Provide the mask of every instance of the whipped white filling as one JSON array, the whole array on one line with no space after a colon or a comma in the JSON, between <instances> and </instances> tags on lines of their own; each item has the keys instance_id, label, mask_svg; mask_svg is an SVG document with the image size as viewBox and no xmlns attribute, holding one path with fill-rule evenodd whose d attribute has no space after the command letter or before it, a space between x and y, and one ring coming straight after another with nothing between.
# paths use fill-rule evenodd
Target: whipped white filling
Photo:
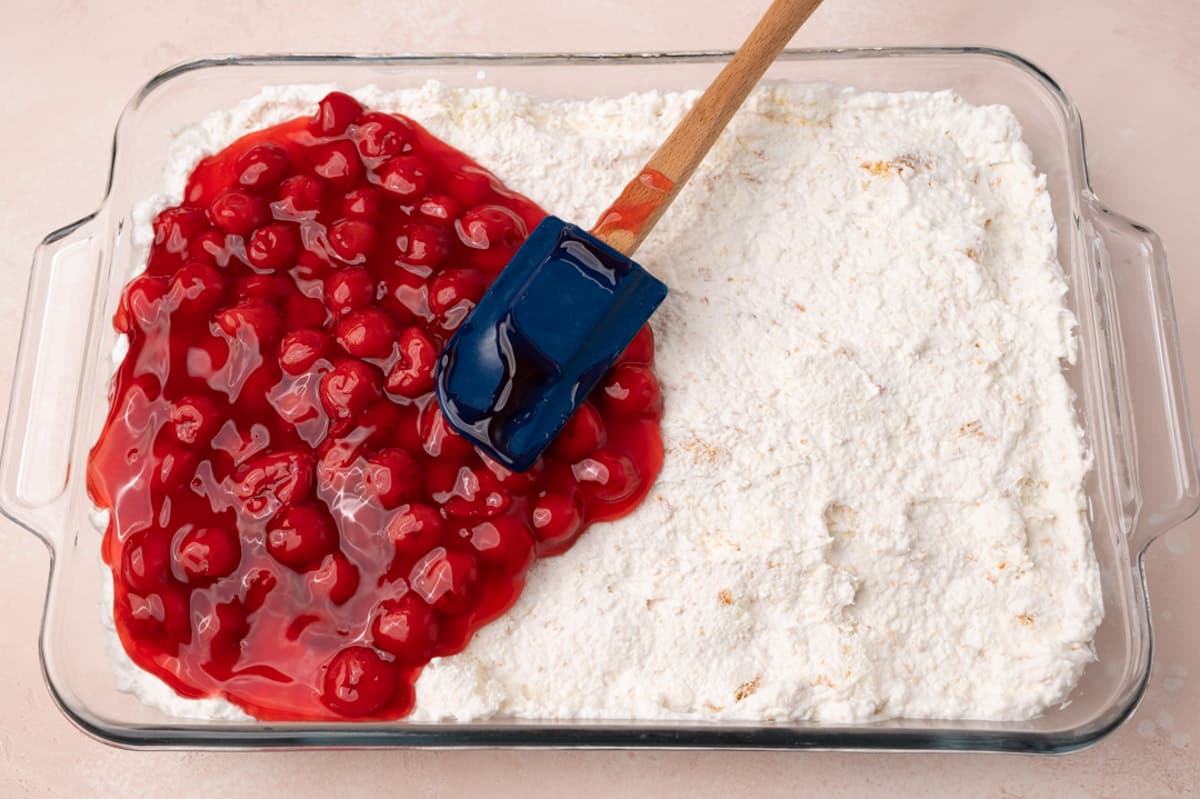
<instances>
[{"instance_id":1,"label":"whipped white filling","mask_svg":"<svg viewBox=\"0 0 1200 799\"><path fill-rule=\"evenodd\" d=\"M1013 115L1004 106L973 107L951 92L887 94L773 83L756 91L637 256L672 289L654 321L665 404L666 466L646 503L618 523L595 525L566 555L537 562L514 609L479 632L464 653L431 663L419 678L414 719L806 719L846 723L889 718L1024 719L1065 700L1093 655L1091 640L1102 615L1099 573L1084 515L1083 481L1090 462L1061 364L1074 359L1074 318L1066 308L1049 198ZM408 114L556 215L588 226L695 100L696 93L639 93L617 99L545 100L489 88L458 90L431 83L418 90L354 92L369 107ZM146 246L153 212L178 200L194 163L252 129L308 112L329 86L277 86L179 133L171 145L162 195L137 207L134 240ZM186 701L130 661L115 643L118 686L176 716L235 719L241 712L222 700Z\"/></svg>"}]
</instances>

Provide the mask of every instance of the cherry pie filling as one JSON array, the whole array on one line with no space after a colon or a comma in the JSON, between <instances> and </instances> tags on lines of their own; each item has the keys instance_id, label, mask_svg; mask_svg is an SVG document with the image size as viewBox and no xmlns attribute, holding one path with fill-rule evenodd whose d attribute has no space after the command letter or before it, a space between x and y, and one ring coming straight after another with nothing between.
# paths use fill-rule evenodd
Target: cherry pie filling
<instances>
[{"instance_id":1,"label":"cherry pie filling","mask_svg":"<svg viewBox=\"0 0 1200 799\"><path fill-rule=\"evenodd\" d=\"M109 417L88 461L88 486L94 502L111 512L101 551L114 576L114 618L123 646L137 665L161 678L183 697L224 697L261 720L395 719L413 709L415 680L426 662L462 651L474 631L512 607L533 559L563 553L591 523L626 515L644 498L662 466L661 393L653 369L653 334L645 327L533 468L516 474L491 461L448 427L433 395L433 366L445 342L545 213L464 155L403 116L368 111L337 91L322 99L315 114L249 134L195 167L181 203L158 214L146 270L125 286L113 324L130 346L111 383Z\"/></svg>"}]
</instances>

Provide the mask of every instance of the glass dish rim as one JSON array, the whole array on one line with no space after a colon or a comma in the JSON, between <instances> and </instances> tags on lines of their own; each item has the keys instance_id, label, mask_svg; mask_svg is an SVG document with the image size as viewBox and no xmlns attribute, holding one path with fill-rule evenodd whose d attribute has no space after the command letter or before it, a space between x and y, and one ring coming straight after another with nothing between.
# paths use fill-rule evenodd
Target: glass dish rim
<instances>
[{"instance_id":1,"label":"glass dish rim","mask_svg":"<svg viewBox=\"0 0 1200 799\"><path fill-rule=\"evenodd\" d=\"M283 749L306 748L544 748L773 749L863 751L974 751L1064 754L1094 745L1122 724L1135 711L1148 683L1149 668L1140 677L1127 703L1103 723L1050 732L936 728L937 720L929 720L930 730L856 725L800 727L648 722L546 723L541 721L481 723L454 727L448 724L239 724L235 725L180 723L143 725L110 725L76 711L59 693L49 675L43 650L50 593L48 586L39 641L43 677L56 704L72 724L94 738L118 747L140 749ZM729 59L732 50L609 53L284 54L218 55L184 61L159 72L138 90L122 112L114 137L105 192L96 212L48 235L43 244L61 240L103 212L111 195L122 132L143 101L163 85L183 75L213 68L350 64L386 66L447 66L501 64L508 66L592 64L716 63ZM1050 74L1023 57L1002 49L977 46L793 48L781 53L780 60L868 60L890 58L952 56L981 57L1002 61L1031 77L1053 99L1066 124L1068 169L1081 192L1095 199L1090 183L1082 124L1077 107ZM1148 660L1154 648L1143 559L1150 537L1135 551L1133 585L1140 594ZM1 507L4 514L23 526L28 526Z\"/></svg>"}]
</instances>

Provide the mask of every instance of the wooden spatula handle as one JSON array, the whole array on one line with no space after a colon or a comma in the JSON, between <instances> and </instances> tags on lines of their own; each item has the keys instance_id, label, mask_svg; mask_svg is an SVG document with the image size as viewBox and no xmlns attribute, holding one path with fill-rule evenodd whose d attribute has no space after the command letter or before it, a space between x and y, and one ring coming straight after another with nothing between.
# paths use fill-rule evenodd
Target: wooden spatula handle
<instances>
[{"instance_id":1,"label":"wooden spatula handle","mask_svg":"<svg viewBox=\"0 0 1200 799\"><path fill-rule=\"evenodd\" d=\"M646 164L641 173L627 185L620 196L596 223L591 233L626 255L632 255L700 163L763 74L822 0L773 0L772 4L745 41L716 78Z\"/></svg>"}]
</instances>

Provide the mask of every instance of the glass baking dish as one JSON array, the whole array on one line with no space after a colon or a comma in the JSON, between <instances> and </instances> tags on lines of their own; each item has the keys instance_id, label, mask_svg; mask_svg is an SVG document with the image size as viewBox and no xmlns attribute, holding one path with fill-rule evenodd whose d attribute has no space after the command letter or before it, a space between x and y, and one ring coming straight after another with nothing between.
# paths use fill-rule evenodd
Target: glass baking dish
<instances>
[{"instance_id":1,"label":"glass baking dish","mask_svg":"<svg viewBox=\"0 0 1200 799\"><path fill-rule=\"evenodd\" d=\"M772 67L767 78L842 84L877 90L955 89L973 104L1004 103L1016 112L1038 168L1046 173L1058 228L1060 258L1070 282L1069 302L1079 318L1080 358L1066 369L1096 462L1086 487L1095 549L1100 564L1106 616L1095 640L1097 657L1066 704L1030 721L998 723L896 720L850 726L791 723L498 722L369 724L202 722L174 720L116 688L100 617L104 568L84 482L85 457L103 422L114 333L109 323L125 278L142 268L130 238L133 203L157 193L171 132L274 84L321 83L400 89L436 79L455 86L494 85L535 94L562 97L610 96L644 89L676 90L704 87L729 53L403 57L321 56L224 57L184 63L153 78L128 105L117 127L108 192L97 213L48 235L35 254L0 468L0 498L5 514L44 540L53 558L40 644L43 669L51 693L69 719L95 737L121 746L225 748L395 746L456 747L493 746L975 750L1065 752L1097 742L1132 713L1146 685L1153 645L1140 555L1151 541L1192 514L1200 503L1200 489L1166 262L1156 234L1105 207L1089 189L1079 114L1065 94L1043 71L1011 53L971 48L789 51Z\"/></svg>"}]
</instances>

